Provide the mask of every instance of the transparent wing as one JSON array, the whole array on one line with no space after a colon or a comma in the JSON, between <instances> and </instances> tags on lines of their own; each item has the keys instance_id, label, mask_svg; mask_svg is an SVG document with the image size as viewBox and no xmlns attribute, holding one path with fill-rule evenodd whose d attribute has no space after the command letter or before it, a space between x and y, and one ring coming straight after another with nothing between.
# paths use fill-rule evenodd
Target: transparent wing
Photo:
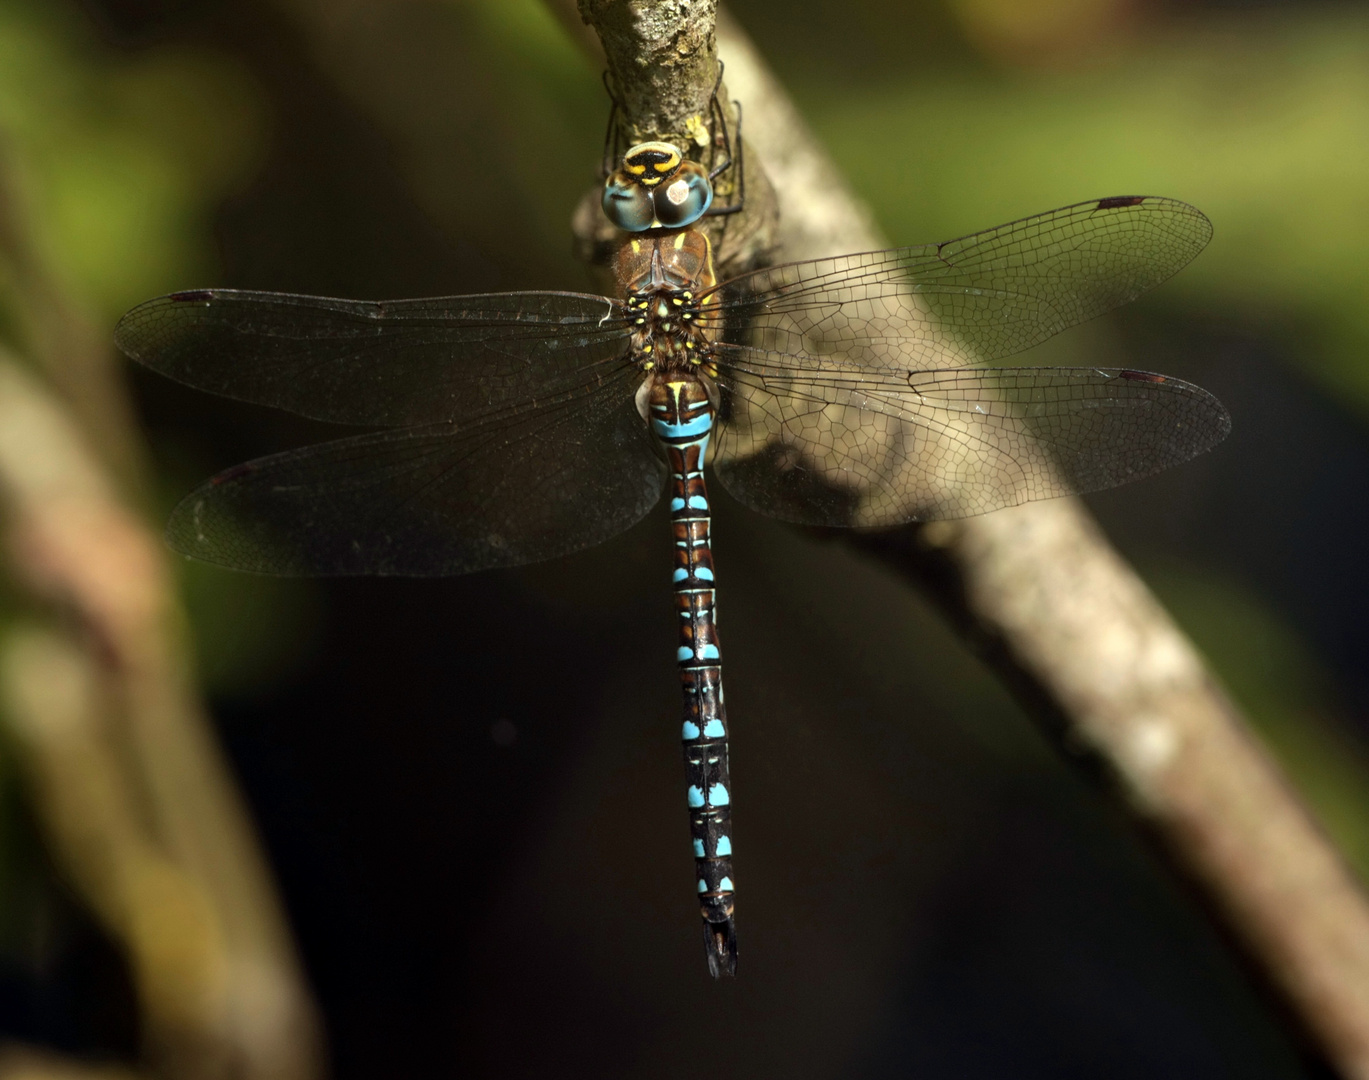
<instances>
[{"instance_id":1,"label":"transparent wing","mask_svg":"<svg viewBox=\"0 0 1369 1080\"><path fill-rule=\"evenodd\" d=\"M735 345L719 348L722 418L713 465L720 480L738 500L761 512L799 523L835 526L877 526L975 515L1036 499L1103 489L1151 475L1209 449L1229 433L1230 417L1208 392L1180 380L1126 369L1014 368L906 371L831 365L823 358L770 355Z\"/></svg>"},{"instance_id":2,"label":"transparent wing","mask_svg":"<svg viewBox=\"0 0 1369 1080\"><path fill-rule=\"evenodd\" d=\"M543 560L602 542L637 522L660 497L666 471L632 399L639 373L625 365L591 391L544 399L529 408L494 413L465 428L447 424L368 434L264 458L226 471L184 499L174 512L166 533L172 548L195 558L239 569L271 574L439 576Z\"/></svg>"},{"instance_id":3,"label":"transparent wing","mask_svg":"<svg viewBox=\"0 0 1369 1080\"><path fill-rule=\"evenodd\" d=\"M949 368L1010 356L1129 301L1166 280L1193 259L1211 238L1211 224L1201 212L1180 201L1154 197L1117 197L1073 205L945 243L843 256L778 266L743 275L719 286L699 317L718 336L776 353L800 353L869 368Z\"/></svg>"},{"instance_id":4,"label":"transparent wing","mask_svg":"<svg viewBox=\"0 0 1369 1080\"><path fill-rule=\"evenodd\" d=\"M174 293L139 305L123 316L114 333L119 347L137 362L195 388L328 421L381 426L401 426L466 420L487 411L584 384L588 373L625 355L627 335L619 301L587 294L528 292L377 302L215 289Z\"/></svg>"}]
</instances>

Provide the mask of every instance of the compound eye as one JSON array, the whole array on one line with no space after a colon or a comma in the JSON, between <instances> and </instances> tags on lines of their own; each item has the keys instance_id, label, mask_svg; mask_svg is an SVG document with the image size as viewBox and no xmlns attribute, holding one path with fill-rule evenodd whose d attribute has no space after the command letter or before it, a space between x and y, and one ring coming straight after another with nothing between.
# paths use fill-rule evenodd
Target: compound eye
<instances>
[{"instance_id":1,"label":"compound eye","mask_svg":"<svg viewBox=\"0 0 1369 1080\"><path fill-rule=\"evenodd\" d=\"M602 201L603 210L611 222L618 227L630 232L640 232L652 227L655 216L651 195L635 181L616 172L606 180Z\"/></svg>"},{"instance_id":2,"label":"compound eye","mask_svg":"<svg viewBox=\"0 0 1369 1080\"><path fill-rule=\"evenodd\" d=\"M681 228L696 222L709 208L713 198L713 191L705 170L695 162L684 162L673 177L652 193L656 218L662 226L669 228Z\"/></svg>"}]
</instances>

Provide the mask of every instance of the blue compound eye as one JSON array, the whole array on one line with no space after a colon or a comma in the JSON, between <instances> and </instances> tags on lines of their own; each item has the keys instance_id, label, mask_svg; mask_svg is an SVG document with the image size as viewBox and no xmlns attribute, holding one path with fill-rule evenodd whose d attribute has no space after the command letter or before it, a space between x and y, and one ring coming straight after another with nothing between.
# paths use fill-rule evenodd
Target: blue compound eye
<instances>
[{"instance_id":1,"label":"blue compound eye","mask_svg":"<svg viewBox=\"0 0 1369 1080\"><path fill-rule=\"evenodd\" d=\"M707 175L703 167L693 162L683 162L673 177L652 192L655 216L660 225L669 228L682 228L700 219L709 208L713 199L713 191Z\"/></svg>"},{"instance_id":2,"label":"blue compound eye","mask_svg":"<svg viewBox=\"0 0 1369 1080\"><path fill-rule=\"evenodd\" d=\"M630 232L640 232L652 227L655 216L651 194L635 180L625 177L620 173L615 173L606 180L602 201L603 212L616 226Z\"/></svg>"}]
</instances>

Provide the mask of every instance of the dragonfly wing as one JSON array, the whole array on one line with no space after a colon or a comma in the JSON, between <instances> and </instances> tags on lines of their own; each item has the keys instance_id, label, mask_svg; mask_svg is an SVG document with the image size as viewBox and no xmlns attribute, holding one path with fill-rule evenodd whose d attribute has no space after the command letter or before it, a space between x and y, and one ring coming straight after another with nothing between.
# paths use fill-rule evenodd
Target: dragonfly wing
<instances>
[{"instance_id":1,"label":"dragonfly wing","mask_svg":"<svg viewBox=\"0 0 1369 1080\"><path fill-rule=\"evenodd\" d=\"M632 399L637 373L627 369L589 394L561 395L510 415L496 413L468 427L446 424L362 435L256 460L224 472L181 501L166 530L170 545L185 555L230 567L267 574L442 576L539 561L594 545L623 531L646 514L662 493L665 470Z\"/></svg>"},{"instance_id":2,"label":"dragonfly wing","mask_svg":"<svg viewBox=\"0 0 1369 1080\"><path fill-rule=\"evenodd\" d=\"M777 266L747 274L720 285L700 316L718 335L777 353L803 353L872 368L947 368L1011 356L1134 299L1172 276L1200 252L1212 235L1211 223L1200 211L1180 201L1154 197L1118 197L1077 204L941 244L878 251Z\"/></svg>"},{"instance_id":3,"label":"dragonfly wing","mask_svg":"<svg viewBox=\"0 0 1369 1080\"><path fill-rule=\"evenodd\" d=\"M403 426L464 420L526 398L555 394L569 385L582 385L594 371L617 360L626 353L627 335L619 301L583 293L529 292L376 302L335 299L277 293L213 289L176 293L143 303L122 317L114 333L121 350L138 362L187 385L236 399L277 407L319 420L379 426Z\"/></svg>"},{"instance_id":4,"label":"dragonfly wing","mask_svg":"<svg viewBox=\"0 0 1369 1080\"><path fill-rule=\"evenodd\" d=\"M1033 500L1112 487L1153 474L1209 449L1229 433L1230 417L1209 393L1184 381L1127 369L1021 368L850 371L807 357L771 358L751 350L722 347L722 422L713 464L720 480L737 499L760 512L799 523L834 526L874 526L970 516Z\"/></svg>"}]
</instances>

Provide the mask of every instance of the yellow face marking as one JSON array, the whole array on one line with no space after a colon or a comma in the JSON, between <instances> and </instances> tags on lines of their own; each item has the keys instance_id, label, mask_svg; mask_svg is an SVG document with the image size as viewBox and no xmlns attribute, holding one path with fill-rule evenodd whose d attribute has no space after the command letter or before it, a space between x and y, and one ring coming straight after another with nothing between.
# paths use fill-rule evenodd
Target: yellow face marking
<instances>
[{"instance_id":1,"label":"yellow face marking","mask_svg":"<svg viewBox=\"0 0 1369 1080\"><path fill-rule=\"evenodd\" d=\"M671 144L657 141L639 144L630 148L623 158L624 169L645 186L653 186L676 171L682 163L683 157L679 149Z\"/></svg>"}]
</instances>

